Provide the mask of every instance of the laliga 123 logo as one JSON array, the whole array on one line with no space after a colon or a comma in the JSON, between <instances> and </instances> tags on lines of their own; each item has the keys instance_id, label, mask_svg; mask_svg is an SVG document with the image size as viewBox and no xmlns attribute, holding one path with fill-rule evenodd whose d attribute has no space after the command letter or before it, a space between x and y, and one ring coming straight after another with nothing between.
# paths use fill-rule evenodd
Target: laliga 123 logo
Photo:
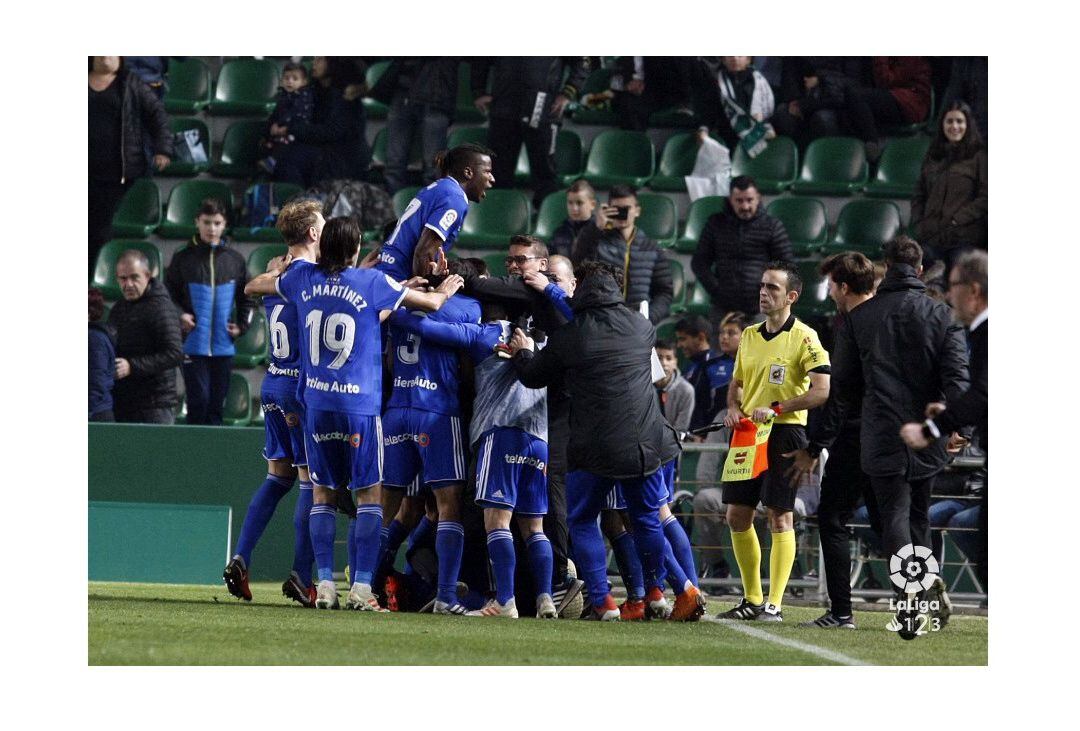
<instances>
[{"instance_id":1,"label":"laliga 123 logo","mask_svg":"<svg viewBox=\"0 0 1080 731\"><path fill-rule=\"evenodd\" d=\"M906 595L906 599L890 600L890 609L898 614L887 624L889 631L897 631L903 639L910 639L930 631L940 630L940 620L931 614L940 610L940 599L920 600L916 598L917 592L929 590L935 583L938 577L939 565L931 550L923 546L916 546L909 543L898 550L889 560L890 581Z\"/></svg>"}]
</instances>

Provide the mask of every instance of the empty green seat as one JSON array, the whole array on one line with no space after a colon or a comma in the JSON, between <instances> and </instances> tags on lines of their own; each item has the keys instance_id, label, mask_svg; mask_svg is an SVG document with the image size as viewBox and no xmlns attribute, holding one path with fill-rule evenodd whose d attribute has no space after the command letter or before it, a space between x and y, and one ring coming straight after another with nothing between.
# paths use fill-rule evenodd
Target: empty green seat
<instances>
[{"instance_id":1,"label":"empty green seat","mask_svg":"<svg viewBox=\"0 0 1080 731\"><path fill-rule=\"evenodd\" d=\"M790 186L796 194L845 196L863 188L867 182L868 170L863 143L859 139L848 137L822 137L811 142L807 149L799 178Z\"/></svg>"},{"instance_id":2,"label":"empty green seat","mask_svg":"<svg viewBox=\"0 0 1080 731\"><path fill-rule=\"evenodd\" d=\"M760 192L767 194L777 194L789 188L795 181L799 171L798 160L798 150L793 140L783 135L768 141L766 149L753 158L748 157L741 145L737 145L732 164L732 176L748 175L754 178Z\"/></svg>"},{"instance_id":3,"label":"empty green seat","mask_svg":"<svg viewBox=\"0 0 1080 731\"><path fill-rule=\"evenodd\" d=\"M220 158L211 168L212 174L217 177L240 178L253 178L257 171L256 163L263 151L259 145L260 139L265 136L266 122L257 120L242 120L231 124L227 129L222 143Z\"/></svg>"},{"instance_id":4,"label":"empty green seat","mask_svg":"<svg viewBox=\"0 0 1080 731\"><path fill-rule=\"evenodd\" d=\"M696 142L696 135L692 133L678 133L668 139L662 150L657 173L649 182L649 186L652 190L679 192L686 191L686 187L684 177L692 173L699 148Z\"/></svg>"},{"instance_id":5,"label":"empty green seat","mask_svg":"<svg viewBox=\"0 0 1080 731\"><path fill-rule=\"evenodd\" d=\"M719 196L707 196L693 201L687 213L686 221L683 232L676 241L676 250L683 253L692 253L696 251L701 234L709 217L724 210L726 198Z\"/></svg>"},{"instance_id":6,"label":"empty green seat","mask_svg":"<svg viewBox=\"0 0 1080 731\"><path fill-rule=\"evenodd\" d=\"M275 97L279 81L278 67L274 61L267 59L240 58L228 61L222 66L217 79L214 95L209 107L209 112L213 115L236 116L267 116L275 107Z\"/></svg>"},{"instance_id":7,"label":"empty green seat","mask_svg":"<svg viewBox=\"0 0 1080 731\"><path fill-rule=\"evenodd\" d=\"M910 199L914 194L923 162L931 142L931 138L923 136L895 139L888 143L879 161L875 177L866 187L866 195L873 197Z\"/></svg>"},{"instance_id":8,"label":"empty green seat","mask_svg":"<svg viewBox=\"0 0 1080 731\"><path fill-rule=\"evenodd\" d=\"M392 203L395 216L400 217L409 203L421 189L420 187L412 186L403 188L395 193L392 198Z\"/></svg>"},{"instance_id":9,"label":"empty green seat","mask_svg":"<svg viewBox=\"0 0 1080 731\"><path fill-rule=\"evenodd\" d=\"M836 310L834 302L828 297L828 285L827 278L822 276L818 271L819 261L815 260L805 260L797 262L797 268L803 281L803 290L793 308L793 312L800 318L823 317L833 314Z\"/></svg>"},{"instance_id":10,"label":"empty green seat","mask_svg":"<svg viewBox=\"0 0 1080 731\"><path fill-rule=\"evenodd\" d=\"M236 367L243 368L254 368L265 360L268 355L268 335L266 318L262 307L256 307L253 313L252 321L245 333L234 341L235 351L233 362Z\"/></svg>"},{"instance_id":11,"label":"empty green seat","mask_svg":"<svg viewBox=\"0 0 1080 731\"><path fill-rule=\"evenodd\" d=\"M458 239L458 245L463 248L496 248L504 251L508 246L510 235L529 233L531 218L531 207L525 194L519 191L504 189L494 189L487 192L484 200L471 204Z\"/></svg>"},{"instance_id":12,"label":"empty green seat","mask_svg":"<svg viewBox=\"0 0 1080 731\"><path fill-rule=\"evenodd\" d=\"M388 114L388 106L382 102L369 97L363 97L362 102L367 120L383 120L387 118ZM368 66L365 76L365 82L368 89L373 88L378 81L390 66L391 62L387 60L373 63Z\"/></svg>"},{"instance_id":13,"label":"empty green seat","mask_svg":"<svg viewBox=\"0 0 1080 731\"><path fill-rule=\"evenodd\" d=\"M471 67L468 61L462 61L458 68L458 85L456 107L454 121L459 124L480 123L486 120L486 116L474 106L471 88Z\"/></svg>"},{"instance_id":14,"label":"empty green seat","mask_svg":"<svg viewBox=\"0 0 1080 731\"><path fill-rule=\"evenodd\" d=\"M273 243L285 241L275 226L250 227L237 225L232 227L232 235L236 240ZM271 212L275 214L290 199L303 193L303 187L296 184L281 182L271 183ZM249 194L256 185L247 187L243 200L245 206ZM246 217L246 211L241 211L241 221Z\"/></svg>"},{"instance_id":15,"label":"empty green seat","mask_svg":"<svg viewBox=\"0 0 1080 731\"><path fill-rule=\"evenodd\" d=\"M670 248L674 246L677 235L677 214L674 202L668 195L653 193L639 193L638 198L641 209L641 214L636 222L646 234L664 248Z\"/></svg>"},{"instance_id":16,"label":"empty green seat","mask_svg":"<svg viewBox=\"0 0 1080 731\"><path fill-rule=\"evenodd\" d=\"M140 238L148 236L161 224L162 212L160 194L157 184L149 177L135 180L122 199L112 219L113 235L117 237L135 237Z\"/></svg>"},{"instance_id":17,"label":"empty green seat","mask_svg":"<svg viewBox=\"0 0 1080 731\"><path fill-rule=\"evenodd\" d=\"M829 251L857 250L874 260L882 258L882 244L901 233L901 217L899 207L892 201L871 199L857 199L846 204L839 214L836 230L828 246Z\"/></svg>"},{"instance_id":18,"label":"empty green seat","mask_svg":"<svg viewBox=\"0 0 1080 731\"><path fill-rule=\"evenodd\" d=\"M488 268L490 276L495 277L507 276L507 269L505 263L506 253L494 253L492 254L487 254L482 257Z\"/></svg>"},{"instance_id":19,"label":"empty green seat","mask_svg":"<svg viewBox=\"0 0 1080 731\"><path fill-rule=\"evenodd\" d=\"M589 154L584 177L593 185L604 189L620 184L642 187L651 179L655 172L655 149L649 137L643 132L616 130L607 130L599 135L593 142Z\"/></svg>"},{"instance_id":20,"label":"empty green seat","mask_svg":"<svg viewBox=\"0 0 1080 731\"><path fill-rule=\"evenodd\" d=\"M767 208L767 213L781 221L784 225L796 256L806 256L821 252L828 241L828 225L825 206L820 200L814 198L792 197L784 197L772 201Z\"/></svg>"},{"instance_id":21,"label":"empty green seat","mask_svg":"<svg viewBox=\"0 0 1080 731\"><path fill-rule=\"evenodd\" d=\"M163 273L162 255L155 245L148 241L123 239L115 239L108 242L99 250L90 285L99 289L106 300L117 300L123 295L116 279L116 262L122 253L130 249L136 249L146 254L150 262L151 275L160 278Z\"/></svg>"},{"instance_id":22,"label":"empty green seat","mask_svg":"<svg viewBox=\"0 0 1080 731\"><path fill-rule=\"evenodd\" d=\"M282 243L280 244L269 244L253 249L249 255L247 261L247 270L249 278L253 278L266 272L267 265L271 259L277 256L281 256L286 254L288 250L287 244Z\"/></svg>"},{"instance_id":23,"label":"empty green seat","mask_svg":"<svg viewBox=\"0 0 1080 731\"><path fill-rule=\"evenodd\" d=\"M700 283L695 281L688 289L686 309L686 312L690 314L708 316L711 308L711 299L708 293Z\"/></svg>"},{"instance_id":24,"label":"empty green seat","mask_svg":"<svg viewBox=\"0 0 1080 731\"><path fill-rule=\"evenodd\" d=\"M209 105L211 100L211 80L209 68L202 60L193 57L182 61L170 60L168 71L168 87L163 99L166 111L170 114L195 114Z\"/></svg>"},{"instance_id":25,"label":"empty green seat","mask_svg":"<svg viewBox=\"0 0 1080 731\"><path fill-rule=\"evenodd\" d=\"M568 185L580 177L582 173L583 145L581 138L577 133L569 130L559 130L556 140L555 161L556 178L563 185ZM522 144L515 171L515 182L520 185L527 185L531 180L531 170L526 149Z\"/></svg>"},{"instance_id":26,"label":"empty green seat","mask_svg":"<svg viewBox=\"0 0 1080 731\"><path fill-rule=\"evenodd\" d=\"M453 148L466 143L473 143L487 146L488 132L488 128L483 126L473 126L471 127L460 127L454 130L448 135L447 144L448 149Z\"/></svg>"},{"instance_id":27,"label":"empty green seat","mask_svg":"<svg viewBox=\"0 0 1080 731\"><path fill-rule=\"evenodd\" d=\"M198 133L198 140L206 154L206 160L202 162L194 162L182 161L175 155L167 167L158 174L165 176L172 176L185 177L194 176L209 170L212 157L212 150L210 134L206 124L201 120L196 118L170 117L169 122L170 129L173 134L195 129Z\"/></svg>"},{"instance_id":28,"label":"empty green seat","mask_svg":"<svg viewBox=\"0 0 1080 731\"><path fill-rule=\"evenodd\" d=\"M668 256L669 265L672 277L673 287L673 296L670 313L674 314L679 314L685 310L687 285L684 267L680 261Z\"/></svg>"},{"instance_id":29,"label":"empty green seat","mask_svg":"<svg viewBox=\"0 0 1080 731\"><path fill-rule=\"evenodd\" d=\"M611 108L590 109L581 105L572 112L574 124L587 125L616 126L619 120L617 115ZM611 68L599 68L592 71L587 78L579 95L579 100L587 94L600 93L610 88Z\"/></svg>"},{"instance_id":30,"label":"empty green seat","mask_svg":"<svg viewBox=\"0 0 1080 731\"><path fill-rule=\"evenodd\" d=\"M223 424L229 426L248 426L251 421L251 414L252 402L249 384L242 374L234 372L230 374L230 381L223 411Z\"/></svg>"},{"instance_id":31,"label":"empty green seat","mask_svg":"<svg viewBox=\"0 0 1080 731\"><path fill-rule=\"evenodd\" d=\"M187 239L195 234L196 228L194 223L198 208L204 199L213 198L223 203L228 211L227 220L230 225L234 219L231 193L227 185L221 181L203 180L183 180L171 191L162 224L157 228L157 233L164 238Z\"/></svg>"},{"instance_id":32,"label":"empty green seat","mask_svg":"<svg viewBox=\"0 0 1080 731\"><path fill-rule=\"evenodd\" d=\"M549 194L544 199L541 204L533 234L548 243L555 231L567 217L567 211L566 202L567 190L561 190Z\"/></svg>"}]
</instances>

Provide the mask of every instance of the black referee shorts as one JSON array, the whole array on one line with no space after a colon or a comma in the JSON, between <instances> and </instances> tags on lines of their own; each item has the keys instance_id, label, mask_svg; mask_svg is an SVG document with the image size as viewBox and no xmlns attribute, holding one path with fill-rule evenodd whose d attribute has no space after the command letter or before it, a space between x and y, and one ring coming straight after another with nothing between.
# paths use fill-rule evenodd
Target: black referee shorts
<instances>
[{"instance_id":1,"label":"black referee shorts","mask_svg":"<svg viewBox=\"0 0 1080 731\"><path fill-rule=\"evenodd\" d=\"M724 503L742 505L756 508L759 502L770 508L781 511L793 511L798 487L790 486L790 478L785 477L785 472L794 462L794 458L784 458L782 454L808 447L805 427L797 424L774 424L768 442L768 469L756 478L748 480L730 482L725 480L722 485Z\"/></svg>"}]
</instances>

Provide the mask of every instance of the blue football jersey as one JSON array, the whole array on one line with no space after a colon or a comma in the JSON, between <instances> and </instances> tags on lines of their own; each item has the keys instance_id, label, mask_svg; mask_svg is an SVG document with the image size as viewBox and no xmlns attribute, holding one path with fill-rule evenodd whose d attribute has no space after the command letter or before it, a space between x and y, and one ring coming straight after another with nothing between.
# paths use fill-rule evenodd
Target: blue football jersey
<instances>
[{"instance_id":1,"label":"blue football jersey","mask_svg":"<svg viewBox=\"0 0 1080 731\"><path fill-rule=\"evenodd\" d=\"M301 340L303 382L301 386L305 407L359 415L376 416L380 414L382 381L380 311L397 309L407 292L390 277L376 270L350 268L330 278L314 264L288 268L277 281L278 292L286 300L295 304L299 321L303 326Z\"/></svg>"},{"instance_id":2,"label":"blue football jersey","mask_svg":"<svg viewBox=\"0 0 1080 731\"><path fill-rule=\"evenodd\" d=\"M423 188L410 202L402 214L393 233L383 245L377 268L398 280L408 279L413 273L413 254L425 228L432 230L443 240L443 251L450 251L459 233L468 210L468 201L460 184L453 178L445 177Z\"/></svg>"},{"instance_id":3,"label":"blue football jersey","mask_svg":"<svg viewBox=\"0 0 1080 731\"><path fill-rule=\"evenodd\" d=\"M392 316L389 329L392 358L393 383L388 408L409 408L449 415L460 415L459 397L460 371L457 350L448 346L423 340L418 333L405 331ZM438 311L427 316L434 322L480 324L480 304L475 299L458 294L449 299Z\"/></svg>"},{"instance_id":4,"label":"blue football jersey","mask_svg":"<svg viewBox=\"0 0 1080 731\"><path fill-rule=\"evenodd\" d=\"M294 392L300 372L301 353L300 355L301 335L295 304L275 295L270 295L263 298L269 336L269 362L263 386L276 392Z\"/></svg>"}]
</instances>

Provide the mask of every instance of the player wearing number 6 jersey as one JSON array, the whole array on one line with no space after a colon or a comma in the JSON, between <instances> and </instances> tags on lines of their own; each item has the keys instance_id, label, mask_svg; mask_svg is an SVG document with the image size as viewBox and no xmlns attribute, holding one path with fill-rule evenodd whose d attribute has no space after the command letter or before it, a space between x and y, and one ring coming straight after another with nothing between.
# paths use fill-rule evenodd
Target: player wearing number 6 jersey
<instances>
[{"instance_id":1,"label":"player wearing number 6 jersey","mask_svg":"<svg viewBox=\"0 0 1080 731\"><path fill-rule=\"evenodd\" d=\"M332 576L336 504L334 489L347 488L356 491L357 524L352 537L356 559L347 607L360 610L380 611L370 586L378 553L381 523L382 433L379 416L382 386L380 355L380 315L401 305L429 311L437 311L462 284L461 277L449 276L434 293L407 289L380 271L355 268L360 242L360 229L352 219L336 218L327 222L320 240L320 263L296 262L282 271L268 272L248 284L253 293L275 293L296 306L299 320L303 325L301 383L305 413L305 445L313 487L310 532L318 574L316 608L337 608L337 596Z\"/></svg>"},{"instance_id":2,"label":"player wearing number 6 jersey","mask_svg":"<svg viewBox=\"0 0 1080 731\"><path fill-rule=\"evenodd\" d=\"M303 441L303 407L296 398L300 364L300 332L295 305L276 295L263 298L270 335L270 364L261 387L261 401L265 424L265 445L263 453L268 465L266 480L252 497L240 531L235 553L222 574L230 594L251 602L248 578L252 552L280 502L299 474L300 488L294 515L295 539L294 560L291 574L282 587L283 595L307 607L314 607L315 591L311 581L312 550L308 529L308 523L312 502L312 491ZM279 213L277 227L289 245L289 254L294 261L306 260L313 263L317 257L319 239L325 223L320 203L308 200L289 203Z\"/></svg>"}]
</instances>

